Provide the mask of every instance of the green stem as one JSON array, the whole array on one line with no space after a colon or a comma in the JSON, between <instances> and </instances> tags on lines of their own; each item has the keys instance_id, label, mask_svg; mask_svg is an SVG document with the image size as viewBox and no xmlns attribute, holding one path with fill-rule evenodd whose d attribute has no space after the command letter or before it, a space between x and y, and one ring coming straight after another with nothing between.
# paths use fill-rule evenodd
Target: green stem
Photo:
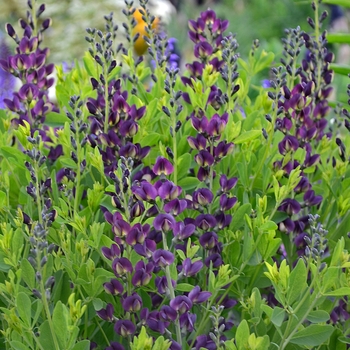
<instances>
[{"instance_id":1,"label":"green stem","mask_svg":"<svg viewBox=\"0 0 350 350\"><path fill-rule=\"evenodd\" d=\"M107 134L108 133L109 121L109 107L108 90L109 86L108 85L108 70L107 63L109 62L104 62L103 69L103 73L105 81L104 91L105 109L105 114L104 129L104 133Z\"/></svg>"},{"instance_id":2,"label":"green stem","mask_svg":"<svg viewBox=\"0 0 350 350\"><path fill-rule=\"evenodd\" d=\"M177 150L176 133L175 128L176 130L176 116L174 110L171 114L172 123L173 133L172 142L173 140L173 145L172 149L174 157L173 162L174 169L173 176L174 180L174 184L177 185L178 177L177 157Z\"/></svg>"},{"instance_id":3,"label":"green stem","mask_svg":"<svg viewBox=\"0 0 350 350\"><path fill-rule=\"evenodd\" d=\"M38 165L36 161L34 161L34 168L36 180L35 186L36 188L36 199L38 211L38 220L41 225L43 225L42 212L42 207L40 191L39 174L39 169Z\"/></svg>"},{"instance_id":4,"label":"green stem","mask_svg":"<svg viewBox=\"0 0 350 350\"><path fill-rule=\"evenodd\" d=\"M311 311L314 307L317 301L321 296L319 292L309 307L305 312L303 316L304 317L301 317L297 324L293 327L293 329L290 334L286 337L285 337L287 333L287 329L289 332L290 325L291 327L291 322L292 318L289 319L287 327L283 337L281 341L280 350L284 350L294 335L299 329L300 324L301 325L305 318ZM302 304L300 302L298 306Z\"/></svg>"},{"instance_id":5,"label":"green stem","mask_svg":"<svg viewBox=\"0 0 350 350\"><path fill-rule=\"evenodd\" d=\"M42 296L41 299L43 303L44 308L49 325L50 331L51 331L51 335L53 339L54 344L54 348L57 350L61 350L60 349L56 335L56 333L54 329L50 311L49 308L48 302L46 298L45 292L44 283L42 280L40 283L40 291Z\"/></svg>"},{"instance_id":6,"label":"green stem","mask_svg":"<svg viewBox=\"0 0 350 350\"><path fill-rule=\"evenodd\" d=\"M175 294L171 278L170 269L168 265L165 268L165 273L167 281L168 288L171 299L175 299ZM178 316L175 321L176 337L179 344L182 348L182 341L181 330ZM162 232L163 246L164 250L168 251L168 247L166 237L164 232Z\"/></svg>"},{"instance_id":7,"label":"green stem","mask_svg":"<svg viewBox=\"0 0 350 350\"><path fill-rule=\"evenodd\" d=\"M274 102L276 107L274 108L273 113L271 124L271 128L268 135L268 138L264 154L259 163L258 166L257 170L256 170L249 190L252 192L255 183L258 175L260 174L265 161L270 153L270 148L273 142L274 131L274 127L276 122L277 116L277 110L278 100L276 96L276 100Z\"/></svg>"}]
</instances>

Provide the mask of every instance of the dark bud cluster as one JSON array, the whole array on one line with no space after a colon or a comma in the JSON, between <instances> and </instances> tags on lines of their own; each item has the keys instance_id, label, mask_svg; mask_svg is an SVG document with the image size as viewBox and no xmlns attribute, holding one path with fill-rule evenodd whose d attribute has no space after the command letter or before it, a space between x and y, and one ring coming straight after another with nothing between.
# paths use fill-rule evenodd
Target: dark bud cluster
<instances>
[{"instance_id":1,"label":"dark bud cluster","mask_svg":"<svg viewBox=\"0 0 350 350\"><path fill-rule=\"evenodd\" d=\"M11 111L19 116L11 121L16 125L23 124L23 119L33 126L33 130L38 129L43 132L41 126L45 120L47 114L53 110L57 110L53 103L49 101L48 94L48 90L54 83L54 79L50 76L54 70L54 64L48 64L46 63L49 52L48 48L42 49L40 47L43 37L43 32L49 28L51 24L51 19L41 20L40 16L45 11L45 6L41 5L36 13L37 18L33 19L28 10L27 15L27 20L20 19L20 25L23 30L23 34L22 38L17 34L11 24L6 24L6 30L9 36L14 39L17 45L15 54L0 60L0 66L7 72L20 79L22 84L18 91L14 93L12 98L3 99L5 106ZM35 27L35 23L42 23L39 27Z\"/></svg>"}]
</instances>

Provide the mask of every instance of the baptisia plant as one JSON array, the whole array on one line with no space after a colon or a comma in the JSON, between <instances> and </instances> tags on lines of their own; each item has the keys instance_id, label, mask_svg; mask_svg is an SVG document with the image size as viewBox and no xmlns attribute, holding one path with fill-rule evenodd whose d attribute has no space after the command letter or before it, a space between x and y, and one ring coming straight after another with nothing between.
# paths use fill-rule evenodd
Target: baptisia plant
<instances>
[{"instance_id":1,"label":"baptisia plant","mask_svg":"<svg viewBox=\"0 0 350 350\"><path fill-rule=\"evenodd\" d=\"M5 28L17 44L16 54L1 61L1 67L20 79L22 86L4 101L7 109L0 128L0 304L2 327L0 342L5 349L106 350L177 349L346 349L348 345L349 247L349 143L346 137L349 113L346 106L332 110L330 101L333 73L330 69L334 58L326 47L327 33L320 30L326 16L320 2L313 3L314 19L308 19L311 30L287 29L279 53L266 52L255 39L248 54L238 52L239 44L234 34L226 34L230 22L218 18L214 10L203 11L197 19L189 21L189 38L193 43L193 61L180 65L173 53L173 40L168 38L161 23L145 0L138 5L126 0L124 12L126 23L117 26L113 14L105 16L105 31L89 27L85 38L88 48L81 62L77 59L69 73L57 65L56 108L48 98L48 88L54 83L48 76L55 67L47 62L48 49L42 50L43 34L51 20L39 20L45 6L29 0L27 19L19 21L24 33L21 39L10 23ZM260 81L269 74L270 82L261 86Z\"/></svg>"}]
</instances>

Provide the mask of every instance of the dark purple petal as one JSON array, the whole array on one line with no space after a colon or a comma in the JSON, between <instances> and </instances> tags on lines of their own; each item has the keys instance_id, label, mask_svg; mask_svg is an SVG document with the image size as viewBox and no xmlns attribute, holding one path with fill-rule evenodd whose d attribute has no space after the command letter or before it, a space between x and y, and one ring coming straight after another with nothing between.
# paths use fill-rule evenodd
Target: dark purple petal
<instances>
[{"instance_id":1,"label":"dark purple petal","mask_svg":"<svg viewBox=\"0 0 350 350\"><path fill-rule=\"evenodd\" d=\"M112 264L112 268L117 277L128 273L132 273L133 269L131 262L126 258L124 257L120 258L115 258Z\"/></svg>"},{"instance_id":2,"label":"dark purple petal","mask_svg":"<svg viewBox=\"0 0 350 350\"><path fill-rule=\"evenodd\" d=\"M192 302L188 297L181 295L176 297L170 301L170 307L181 314L182 314L188 311L192 308Z\"/></svg>"},{"instance_id":3,"label":"dark purple petal","mask_svg":"<svg viewBox=\"0 0 350 350\"><path fill-rule=\"evenodd\" d=\"M129 320L118 320L115 325L114 328L115 332L120 335L124 337L126 337L134 333L136 329L135 325Z\"/></svg>"},{"instance_id":4,"label":"dark purple petal","mask_svg":"<svg viewBox=\"0 0 350 350\"><path fill-rule=\"evenodd\" d=\"M133 293L132 295L125 298L122 302L122 306L126 313L127 312L135 312L139 311L142 307L142 300L140 296L136 293Z\"/></svg>"},{"instance_id":5,"label":"dark purple petal","mask_svg":"<svg viewBox=\"0 0 350 350\"><path fill-rule=\"evenodd\" d=\"M166 232L173 229L174 226L176 222L173 216L169 214L160 214L154 219L153 224L154 228L159 231L163 231Z\"/></svg>"},{"instance_id":6,"label":"dark purple petal","mask_svg":"<svg viewBox=\"0 0 350 350\"><path fill-rule=\"evenodd\" d=\"M166 213L170 213L172 215L176 216L183 212L186 209L187 205L187 201L182 199L180 200L176 198L177 199L174 199L164 205L164 210Z\"/></svg>"},{"instance_id":7,"label":"dark purple petal","mask_svg":"<svg viewBox=\"0 0 350 350\"><path fill-rule=\"evenodd\" d=\"M202 303L208 300L212 294L213 293L205 291L201 292L200 289L200 288L201 287L197 286L193 288L191 292L189 292L188 296L192 301L194 303Z\"/></svg>"},{"instance_id":8,"label":"dark purple petal","mask_svg":"<svg viewBox=\"0 0 350 350\"><path fill-rule=\"evenodd\" d=\"M174 170L173 166L168 159L167 159L163 157L158 157L155 164L152 169L155 174L158 175L164 174L165 175L170 175Z\"/></svg>"},{"instance_id":9,"label":"dark purple petal","mask_svg":"<svg viewBox=\"0 0 350 350\"><path fill-rule=\"evenodd\" d=\"M153 260L155 264L156 265L162 267L168 266L172 264L174 261L174 255L170 252L166 250L161 249L157 249L153 254Z\"/></svg>"},{"instance_id":10,"label":"dark purple petal","mask_svg":"<svg viewBox=\"0 0 350 350\"><path fill-rule=\"evenodd\" d=\"M203 265L202 261L196 261L192 263L191 259L190 258L186 258L183 262L182 267L182 271L185 277L190 277L195 275L202 269Z\"/></svg>"},{"instance_id":11,"label":"dark purple petal","mask_svg":"<svg viewBox=\"0 0 350 350\"><path fill-rule=\"evenodd\" d=\"M111 321L114 319L113 312L114 314L114 309L113 305L109 303L108 305L107 303L106 309L101 309L97 311L96 312L98 316L102 319L106 321Z\"/></svg>"},{"instance_id":12,"label":"dark purple petal","mask_svg":"<svg viewBox=\"0 0 350 350\"><path fill-rule=\"evenodd\" d=\"M122 294L124 289L123 285L119 281L115 279L111 279L110 282L107 282L103 285L106 292L107 293L113 295L117 295Z\"/></svg>"}]
</instances>

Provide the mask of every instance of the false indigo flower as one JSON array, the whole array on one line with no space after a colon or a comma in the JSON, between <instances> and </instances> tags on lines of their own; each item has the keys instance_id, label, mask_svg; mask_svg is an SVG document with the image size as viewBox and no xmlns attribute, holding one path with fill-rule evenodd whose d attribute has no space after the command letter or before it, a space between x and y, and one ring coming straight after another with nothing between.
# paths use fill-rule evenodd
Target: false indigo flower
<instances>
[{"instance_id":1,"label":"false indigo flower","mask_svg":"<svg viewBox=\"0 0 350 350\"><path fill-rule=\"evenodd\" d=\"M114 328L115 332L120 335L124 337L126 337L129 335L133 334L136 330L136 328L134 324L129 320L118 320L115 325Z\"/></svg>"},{"instance_id":2,"label":"false indigo flower","mask_svg":"<svg viewBox=\"0 0 350 350\"><path fill-rule=\"evenodd\" d=\"M170 301L170 307L172 308L180 314L183 314L191 309L193 304L191 300L187 297L182 295L176 297Z\"/></svg>"},{"instance_id":3,"label":"false indigo flower","mask_svg":"<svg viewBox=\"0 0 350 350\"><path fill-rule=\"evenodd\" d=\"M105 309L101 309L97 311L96 310L97 315L102 319L106 321L113 321L114 319L114 315L113 317L114 312L114 308L112 304L108 303Z\"/></svg>"},{"instance_id":4,"label":"false indigo flower","mask_svg":"<svg viewBox=\"0 0 350 350\"><path fill-rule=\"evenodd\" d=\"M126 313L127 312L136 312L140 310L142 306L142 300L140 296L136 293L134 293L130 296L129 296L122 300L122 306Z\"/></svg>"},{"instance_id":5,"label":"false indigo flower","mask_svg":"<svg viewBox=\"0 0 350 350\"><path fill-rule=\"evenodd\" d=\"M194 303L202 303L208 300L212 294L211 292L201 291L199 286L195 286L192 290L193 291L189 292L188 296L192 301Z\"/></svg>"},{"instance_id":6,"label":"false indigo flower","mask_svg":"<svg viewBox=\"0 0 350 350\"><path fill-rule=\"evenodd\" d=\"M112 268L116 276L119 277L128 273L130 273L134 270L133 269L131 262L126 258L124 257L120 257L122 258L115 258L112 263Z\"/></svg>"},{"instance_id":7,"label":"false indigo flower","mask_svg":"<svg viewBox=\"0 0 350 350\"><path fill-rule=\"evenodd\" d=\"M182 272L185 277L190 277L195 275L202 269L203 265L202 261L196 261L192 263L192 262L190 258L187 258L183 261L182 266Z\"/></svg>"},{"instance_id":8,"label":"false indigo flower","mask_svg":"<svg viewBox=\"0 0 350 350\"><path fill-rule=\"evenodd\" d=\"M170 161L165 158L161 157L158 157L155 164L152 169L155 174L158 175L164 174L165 175L170 175L174 170L173 166L170 162Z\"/></svg>"},{"instance_id":9,"label":"false indigo flower","mask_svg":"<svg viewBox=\"0 0 350 350\"><path fill-rule=\"evenodd\" d=\"M107 282L103 284L105 291L109 294L114 295L118 295L123 293L124 288L122 284L116 279L111 279L110 282Z\"/></svg>"},{"instance_id":10,"label":"false indigo flower","mask_svg":"<svg viewBox=\"0 0 350 350\"><path fill-rule=\"evenodd\" d=\"M170 252L166 250L161 249L157 249L153 254L153 260L155 264L156 265L162 267L168 266L172 264L174 261L174 255Z\"/></svg>"}]
</instances>

